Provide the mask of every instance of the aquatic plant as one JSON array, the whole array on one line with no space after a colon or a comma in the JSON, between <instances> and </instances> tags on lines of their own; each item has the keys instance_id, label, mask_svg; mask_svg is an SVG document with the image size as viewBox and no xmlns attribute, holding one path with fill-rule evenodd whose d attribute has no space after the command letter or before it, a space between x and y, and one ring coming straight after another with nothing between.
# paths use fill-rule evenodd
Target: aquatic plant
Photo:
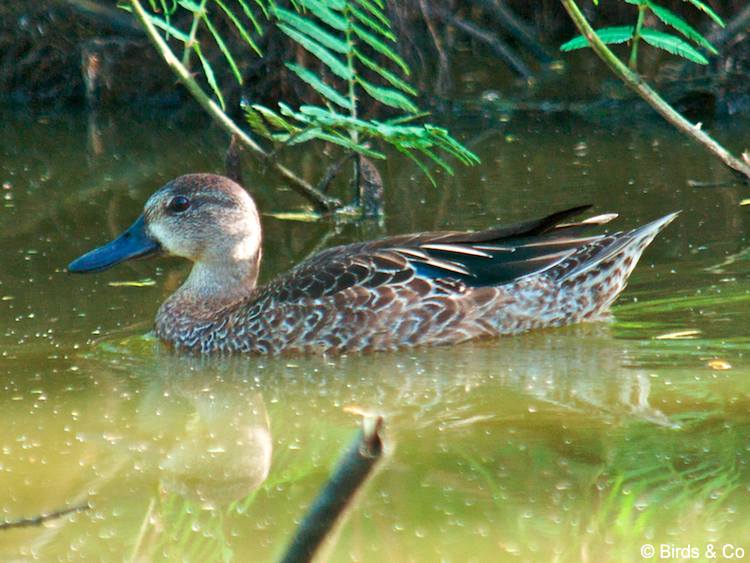
<instances>
[{"instance_id":1,"label":"aquatic plant","mask_svg":"<svg viewBox=\"0 0 750 563\"><path fill-rule=\"evenodd\" d=\"M374 144L388 145L412 159L434 184L429 162L450 174L454 171L444 156L452 156L465 165L477 163L477 156L452 137L448 130L422 121L426 114L420 111L414 99L418 92L409 82L409 67L399 54L383 0L297 0L288 8L266 1L226 0L180 0L172 4L150 0L150 11L144 10L138 0L131 0L130 5L162 55L194 96L228 132L232 133L255 154L278 165L279 152L286 147L318 140L335 145L346 151L345 159L353 153L376 159L386 159L386 153ZM305 64L299 61L288 61L284 64L319 100L319 104L302 105L295 109L280 99L277 110L244 99L242 106L252 134L272 142L272 151L265 150L229 117L216 66L206 55L209 43L222 54L222 59L239 85L243 84L242 57L263 55L256 38L273 27L313 60ZM327 175L317 188L309 185L287 169L281 173L302 188L300 192L311 200L320 211L332 211L342 205L323 193L341 165L333 164L334 173ZM199 60L204 78L218 103L215 108L189 70L193 55ZM224 30L216 22L217 15L236 32L246 49L241 53L233 52ZM175 57L166 41L152 32L157 28L163 31L166 39L183 43L182 59ZM363 106L378 106L384 118L363 117ZM183 30L177 23L185 13L190 15L189 25ZM361 162L359 157L355 162L355 180L359 183Z\"/></svg>"}]
</instances>

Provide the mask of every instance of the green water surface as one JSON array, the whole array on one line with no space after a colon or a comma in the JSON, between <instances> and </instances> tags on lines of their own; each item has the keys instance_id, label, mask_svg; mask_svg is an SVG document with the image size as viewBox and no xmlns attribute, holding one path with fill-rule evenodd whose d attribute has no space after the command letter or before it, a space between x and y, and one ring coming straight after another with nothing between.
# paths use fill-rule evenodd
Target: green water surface
<instances>
[{"instance_id":1,"label":"green water surface","mask_svg":"<svg viewBox=\"0 0 750 563\"><path fill-rule=\"evenodd\" d=\"M436 188L411 164L395 156L381 167L387 191L385 228L293 222L264 217L264 280L300 261L314 248L384 234L433 229L477 228L515 221L591 201L597 213L621 213L613 228L628 228L681 208L682 214L646 252L610 320L452 348L338 357L204 359L175 356L147 335L158 304L181 283L188 266L174 259L135 262L95 276L72 276L63 269L72 258L112 237L130 224L151 192L178 173L221 170L225 138L205 124L170 124L167 118L3 114L0 132L0 522L89 503L92 508L36 527L0 530L0 561L271 561L280 556L303 514L354 434L359 420L348 408L385 415L386 456L323 554L331 561L641 561L641 546L740 546L750 552L750 310L750 263L746 261L749 208L740 207L746 187L690 188L689 180L711 181L731 179L721 165L658 124L603 124L569 116L504 116L491 113L435 119L450 125L482 157L482 165L439 178ZM288 211L303 205L275 176L254 169L247 160L246 183L264 212ZM321 153L310 147L297 154L293 164L314 182L321 173ZM738 146L749 131L722 125L723 140Z\"/></svg>"}]
</instances>

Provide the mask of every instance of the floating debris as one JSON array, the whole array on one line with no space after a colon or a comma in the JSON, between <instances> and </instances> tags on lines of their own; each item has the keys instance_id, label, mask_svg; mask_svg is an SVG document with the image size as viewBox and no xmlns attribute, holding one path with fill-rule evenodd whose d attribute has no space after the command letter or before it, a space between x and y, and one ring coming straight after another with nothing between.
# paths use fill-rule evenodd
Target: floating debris
<instances>
[{"instance_id":1,"label":"floating debris","mask_svg":"<svg viewBox=\"0 0 750 563\"><path fill-rule=\"evenodd\" d=\"M277 219L287 221L310 222L315 222L321 220L322 216L318 213L311 211L300 211L298 212L263 213L263 215Z\"/></svg>"},{"instance_id":2,"label":"floating debris","mask_svg":"<svg viewBox=\"0 0 750 563\"><path fill-rule=\"evenodd\" d=\"M150 287L156 285L156 281L150 278L145 278L140 280L124 281L113 281L108 283L109 286L114 287Z\"/></svg>"},{"instance_id":3,"label":"floating debris","mask_svg":"<svg viewBox=\"0 0 750 563\"><path fill-rule=\"evenodd\" d=\"M656 340L673 340L692 339L696 338L702 334L700 330L690 329L692 330L685 330L662 334L653 338Z\"/></svg>"}]
</instances>

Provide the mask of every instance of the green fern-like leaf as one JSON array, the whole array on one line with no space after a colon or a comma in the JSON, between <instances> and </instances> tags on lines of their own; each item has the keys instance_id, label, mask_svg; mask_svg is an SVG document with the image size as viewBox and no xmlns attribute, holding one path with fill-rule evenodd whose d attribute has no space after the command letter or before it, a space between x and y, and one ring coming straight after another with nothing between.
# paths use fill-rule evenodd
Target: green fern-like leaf
<instances>
[{"instance_id":1,"label":"green fern-like leaf","mask_svg":"<svg viewBox=\"0 0 750 563\"><path fill-rule=\"evenodd\" d=\"M261 51L247 26L248 21L255 33L261 34L263 30L258 17L268 17L266 4L271 0L254 0L255 8L251 8L247 0L202 0L198 2L194 0L149 0L151 11L147 16L152 24L165 32L166 38L179 41L184 45L183 64L189 67L191 55L195 55L199 60L206 82L224 109L224 100L215 70L206 54L206 48L209 43L215 45L223 56L229 70L236 81L242 85L243 77L240 68L238 53L232 53L221 26L217 26L214 17L219 14L228 21L236 32L255 54L260 55ZM192 21L188 29L180 29L175 24L176 18L172 18L178 9L192 14ZM127 6L122 8L131 11Z\"/></svg>"},{"instance_id":2,"label":"green fern-like leaf","mask_svg":"<svg viewBox=\"0 0 750 563\"><path fill-rule=\"evenodd\" d=\"M286 63L286 67L293 71L297 76L309 85L327 100L345 109L349 109L350 105L350 101L339 93L332 87L324 82L313 72L301 66L294 63Z\"/></svg>"},{"instance_id":3,"label":"green fern-like leaf","mask_svg":"<svg viewBox=\"0 0 750 563\"><path fill-rule=\"evenodd\" d=\"M328 32L316 22L297 13L276 7L275 12L280 21L306 36L312 41L316 41L326 48L333 51L342 54L350 53L351 47L345 41Z\"/></svg>"},{"instance_id":4,"label":"green fern-like leaf","mask_svg":"<svg viewBox=\"0 0 750 563\"><path fill-rule=\"evenodd\" d=\"M412 113L418 112L418 107L403 94L397 90L381 87L373 84L363 79L359 78L357 82L370 96L385 105L393 108L400 109L407 112Z\"/></svg>"},{"instance_id":5,"label":"green fern-like leaf","mask_svg":"<svg viewBox=\"0 0 750 563\"><path fill-rule=\"evenodd\" d=\"M346 31L348 24L347 20L333 9L329 7L329 3L322 0L298 0L299 4L312 13L323 22L334 29L342 32Z\"/></svg>"},{"instance_id":6,"label":"green fern-like leaf","mask_svg":"<svg viewBox=\"0 0 750 563\"><path fill-rule=\"evenodd\" d=\"M390 30L390 26L370 17L367 13L359 9L352 3L349 8L353 16L361 23L375 32L392 41L396 42L396 37Z\"/></svg>"},{"instance_id":7,"label":"green fern-like leaf","mask_svg":"<svg viewBox=\"0 0 750 563\"><path fill-rule=\"evenodd\" d=\"M263 54L245 26L229 7L221 0L214 0L220 8L230 20L244 41L260 56ZM244 8L245 4L241 3L246 14L253 24L257 32L260 32L260 28L252 13Z\"/></svg>"},{"instance_id":8,"label":"green fern-like leaf","mask_svg":"<svg viewBox=\"0 0 750 563\"><path fill-rule=\"evenodd\" d=\"M261 113L251 106L247 105L243 107L245 114L246 120L251 129L251 130L265 138L272 139L273 135L266 125Z\"/></svg>"},{"instance_id":9,"label":"green fern-like leaf","mask_svg":"<svg viewBox=\"0 0 750 563\"><path fill-rule=\"evenodd\" d=\"M368 0L356 0L357 4L387 27L390 28L391 25L389 20L383 11L385 6L382 2L375 2Z\"/></svg>"},{"instance_id":10,"label":"green fern-like leaf","mask_svg":"<svg viewBox=\"0 0 750 563\"><path fill-rule=\"evenodd\" d=\"M227 40L223 26L218 25L218 17L228 24L253 53L261 54L256 38L264 32L262 20L269 20L296 45L306 50L314 60L314 66L305 67L297 62L288 62L285 66L318 95L325 106L304 106L297 111L280 102L278 111L256 104L243 106L248 127L256 134L276 144L296 145L310 141L323 141L374 158L385 158L385 154L372 146L375 142L387 143L408 156L434 181L427 165L430 161L450 174L454 171L444 156L449 155L466 164L478 163L478 158L442 129L415 123L425 117L413 100L418 91L409 84L410 70L396 48L396 38L382 0L292 0L289 7L282 7L269 0L148 0L151 8L150 21L170 39L184 44L182 63L189 68L191 56L198 59L206 82L221 106L226 108L215 60L207 56L209 46L218 49L234 79L242 85L241 53L233 52L233 43ZM359 118L360 108L368 99L384 106L390 115L389 121ZM193 19L182 30L175 23L185 20L172 17L177 10L189 13Z\"/></svg>"},{"instance_id":11,"label":"green fern-like leaf","mask_svg":"<svg viewBox=\"0 0 750 563\"><path fill-rule=\"evenodd\" d=\"M325 47L313 39L296 29L282 23L278 25L282 31L311 54L313 55L329 68L334 74L343 79L347 80L353 77L351 70L347 67L346 63L332 53Z\"/></svg>"},{"instance_id":12,"label":"green fern-like leaf","mask_svg":"<svg viewBox=\"0 0 750 563\"><path fill-rule=\"evenodd\" d=\"M633 26L618 26L616 27L609 27L596 30L597 35L604 44L617 44L627 42L633 38ZM560 50L565 52L579 49L589 47L589 43L585 36L578 36L561 45Z\"/></svg>"},{"instance_id":13,"label":"green fern-like leaf","mask_svg":"<svg viewBox=\"0 0 750 563\"><path fill-rule=\"evenodd\" d=\"M258 104L251 105L251 107L254 111L261 115L269 124L278 130L282 130L292 134L298 133L299 129L270 109Z\"/></svg>"},{"instance_id":14,"label":"green fern-like leaf","mask_svg":"<svg viewBox=\"0 0 750 563\"><path fill-rule=\"evenodd\" d=\"M279 7L273 8L279 28L288 36L319 60L332 74L345 82L342 88L310 69L303 70L298 64L289 67L327 101L355 113L359 95L364 94L390 107L411 112L416 111L416 105L407 97L415 95L415 91L402 76L410 74L407 65L392 46L395 37L390 30L390 23L379 2L368 0L297 0L304 12L295 12ZM398 70L391 70L376 60L378 57L396 66ZM365 69L373 75L367 79L361 76ZM386 82L389 87L384 88L372 80Z\"/></svg>"},{"instance_id":15,"label":"green fern-like leaf","mask_svg":"<svg viewBox=\"0 0 750 563\"><path fill-rule=\"evenodd\" d=\"M685 0L692 5L706 14L717 24L722 27L725 27L725 23L721 17L709 6L705 3L700 0Z\"/></svg>"},{"instance_id":16,"label":"green fern-like leaf","mask_svg":"<svg viewBox=\"0 0 750 563\"><path fill-rule=\"evenodd\" d=\"M200 61L208 83L217 98L222 109L225 109L225 104L224 99L216 79L212 66L203 54L199 44L195 43L192 47Z\"/></svg>"},{"instance_id":17,"label":"green fern-like leaf","mask_svg":"<svg viewBox=\"0 0 750 563\"><path fill-rule=\"evenodd\" d=\"M400 68L404 74L409 75L410 73L409 69L404 60L397 54L395 50L379 39L375 34L371 33L360 26L353 24L351 27L353 31L359 39L366 43L376 52L388 58L400 67Z\"/></svg>"},{"instance_id":18,"label":"green fern-like leaf","mask_svg":"<svg viewBox=\"0 0 750 563\"><path fill-rule=\"evenodd\" d=\"M665 24L673 28L687 38L693 41L713 54L719 54L715 48L706 38L679 16L670 10L653 2L649 1L647 5L652 12Z\"/></svg>"},{"instance_id":19,"label":"green fern-like leaf","mask_svg":"<svg viewBox=\"0 0 750 563\"><path fill-rule=\"evenodd\" d=\"M263 34L263 29L257 17L249 6L245 0L237 0L241 7L245 15L251 22L255 30L258 34ZM269 15L268 10L264 2L259 0L255 0L255 3L258 7L265 18L268 19Z\"/></svg>"},{"instance_id":20,"label":"green fern-like leaf","mask_svg":"<svg viewBox=\"0 0 750 563\"><path fill-rule=\"evenodd\" d=\"M703 65L708 64L708 60L698 51L691 45L679 37L674 35L651 29L643 28L640 35L644 41L655 47L666 51L670 53Z\"/></svg>"},{"instance_id":21,"label":"green fern-like leaf","mask_svg":"<svg viewBox=\"0 0 750 563\"><path fill-rule=\"evenodd\" d=\"M406 82L395 74L378 64L373 60L363 54L359 50L355 50L355 55L358 61L381 77L383 78L393 86L406 93L412 96L417 96L417 91Z\"/></svg>"},{"instance_id":22,"label":"green fern-like leaf","mask_svg":"<svg viewBox=\"0 0 750 563\"><path fill-rule=\"evenodd\" d=\"M185 43L189 42L189 36L177 28L167 21L151 14L147 14L148 18L154 26L166 32L168 37L171 36ZM131 11L129 7L123 7L127 11Z\"/></svg>"},{"instance_id":23,"label":"green fern-like leaf","mask_svg":"<svg viewBox=\"0 0 750 563\"><path fill-rule=\"evenodd\" d=\"M243 84L243 78L235 60L221 36L209 18L207 14L204 17L204 22L209 32L214 39L228 64L238 84Z\"/></svg>"},{"instance_id":24,"label":"green fern-like leaf","mask_svg":"<svg viewBox=\"0 0 750 563\"><path fill-rule=\"evenodd\" d=\"M257 133L278 143L294 145L314 140L324 141L370 157L384 158L384 154L370 146L374 142L380 141L391 145L414 160L434 183L426 163L430 161L450 174L454 171L444 156L449 155L466 164L475 164L478 158L442 129L427 125L407 124L423 117L412 98L418 92L408 83L409 68L394 47L395 38L381 0L295 0L295 11L275 6L272 11L278 27L284 34L314 57L319 64L307 67L295 62L286 62L286 67L316 92L327 107L305 105L296 110L283 103L279 103L279 113L255 104L247 114L248 125ZM404 113L386 122L360 118L360 105L368 97L391 110Z\"/></svg>"}]
</instances>

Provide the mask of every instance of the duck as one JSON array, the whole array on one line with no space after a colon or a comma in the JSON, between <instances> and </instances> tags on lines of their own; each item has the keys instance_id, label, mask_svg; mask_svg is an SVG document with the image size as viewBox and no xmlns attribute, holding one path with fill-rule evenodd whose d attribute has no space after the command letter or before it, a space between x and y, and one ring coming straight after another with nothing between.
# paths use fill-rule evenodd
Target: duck
<instances>
[{"instance_id":1,"label":"duck","mask_svg":"<svg viewBox=\"0 0 750 563\"><path fill-rule=\"evenodd\" d=\"M448 345L601 319L624 288L644 249L680 212L672 213L636 228L612 233L591 233L618 216L612 212L577 221L571 219L592 207L582 205L523 222L473 232L439 231L398 235L326 248L264 285L257 284L263 250L259 212L250 194L234 180L214 174L187 174L168 182L146 201L143 212L121 236L75 259L67 268L70 273L100 272L125 261L166 253L193 261L192 269L182 285L158 308L154 330L159 339L175 350L200 353L315 354L386 351L415 346Z\"/></svg>"}]
</instances>

